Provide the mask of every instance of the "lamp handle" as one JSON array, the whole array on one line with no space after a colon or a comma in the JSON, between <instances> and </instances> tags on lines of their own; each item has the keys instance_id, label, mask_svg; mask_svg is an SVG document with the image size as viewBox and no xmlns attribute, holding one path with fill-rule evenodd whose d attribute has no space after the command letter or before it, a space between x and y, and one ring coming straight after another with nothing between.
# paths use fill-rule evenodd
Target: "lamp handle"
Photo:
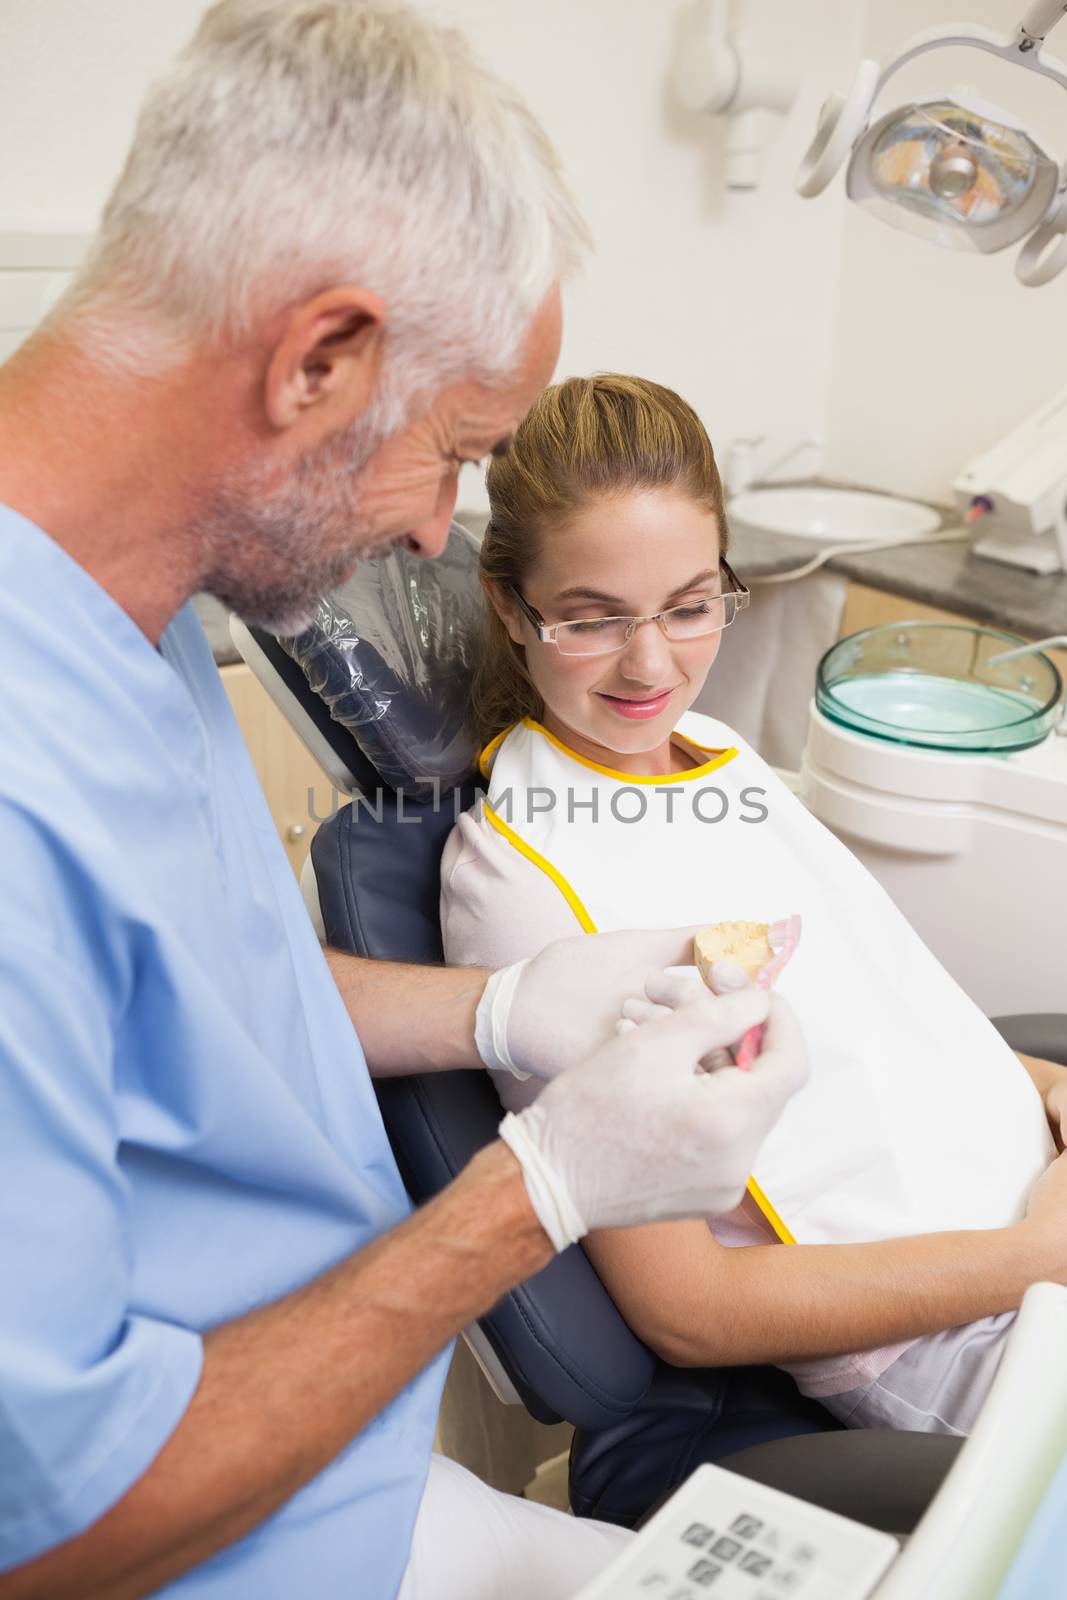
<instances>
[{"instance_id":1,"label":"lamp handle","mask_svg":"<svg viewBox=\"0 0 1067 1600\"><path fill-rule=\"evenodd\" d=\"M825 190L848 155L854 141L866 124L879 82L880 67L876 61L865 58L858 65L855 77L847 96L831 95L821 110L814 139L806 152L796 179L796 189L804 198L813 198Z\"/></svg>"},{"instance_id":2,"label":"lamp handle","mask_svg":"<svg viewBox=\"0 0 1067 1600\"><path fill-rule=\"evenodd\" d=\"M1067 265L1067 187L1062 187L1056 201L1043 222L1026 239L1016 260L1015 271L1020 282L1029 287L1041 287L1052 281ZM1065 168L1060 181L1067 173Z\"/></svg>"}]
</instances>

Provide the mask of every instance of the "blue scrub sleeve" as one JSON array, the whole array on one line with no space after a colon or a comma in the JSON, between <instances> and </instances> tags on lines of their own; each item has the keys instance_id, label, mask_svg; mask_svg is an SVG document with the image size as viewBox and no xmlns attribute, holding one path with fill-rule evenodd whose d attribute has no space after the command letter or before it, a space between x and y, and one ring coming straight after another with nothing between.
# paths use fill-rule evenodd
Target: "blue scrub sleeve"
<instances>
[{"instance_id":1,"label":"blue scrub sleeve","mask_svg":"<svg viewBox=\"0 0 1067 1600\"><path fill-rule=\"evenodd\" d=\"M199 1381L203 1350L197 1332L131 1312L132 1238L129 1191L119 1166L112 1033L103 975L99 986L42 940L0 931L0 1571L22 1563L84 1530L114 1504L146 1470L180 1420Z\"/></svg>"}]
</instances>

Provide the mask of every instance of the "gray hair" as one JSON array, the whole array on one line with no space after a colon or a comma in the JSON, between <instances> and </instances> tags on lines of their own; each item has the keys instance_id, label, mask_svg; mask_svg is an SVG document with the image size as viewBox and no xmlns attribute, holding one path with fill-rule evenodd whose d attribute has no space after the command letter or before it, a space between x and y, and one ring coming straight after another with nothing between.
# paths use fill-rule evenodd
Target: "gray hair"
<instances>
[{"instance_id":1,"label":"gray hair","mask_svg":"<svg viewBox=\"0 0 1067 1600\"><path fill-rule=\"evenodd\" d=\"M470 374L492 383L512 367L529 321L553 284L575 268L589 240L548 138L516 93L476 61L459 33L432 24L393 0L218 0L204 16L193 40L145 100L128 162L107 205L85 267L52 313L51 325L75 319L95 355L127 369L150 371L182 358L201 343L235 344L263 319L324 289L351 281L380 295L388 309L388 364L405 392Z\"/></svg>"}]
</instances>

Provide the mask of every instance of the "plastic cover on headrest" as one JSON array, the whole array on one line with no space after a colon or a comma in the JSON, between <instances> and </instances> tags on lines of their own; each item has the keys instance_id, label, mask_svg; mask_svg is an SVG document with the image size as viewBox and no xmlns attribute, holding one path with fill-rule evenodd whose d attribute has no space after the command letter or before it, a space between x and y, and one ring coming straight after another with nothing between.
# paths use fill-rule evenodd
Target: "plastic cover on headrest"
<instances>
[{"instance_id":1,"label":"plastic cover on headrest","mask_svg":"<svg viewBox=\"0 0 1067 1600\"><path fill-rule=\"evenodd\" d=\"M469 776L475 764L475 744L467 725L471 676L484 627L484 602L477 574L479 543L473 534L454 521L445 550L437 559L421 559L400 548L381 560L365 562L345 585L320 601L314 621L295 638L281 641L338 723L348 729L385 784L420 801L430 800Z\"/></svg>"}]
</instances>

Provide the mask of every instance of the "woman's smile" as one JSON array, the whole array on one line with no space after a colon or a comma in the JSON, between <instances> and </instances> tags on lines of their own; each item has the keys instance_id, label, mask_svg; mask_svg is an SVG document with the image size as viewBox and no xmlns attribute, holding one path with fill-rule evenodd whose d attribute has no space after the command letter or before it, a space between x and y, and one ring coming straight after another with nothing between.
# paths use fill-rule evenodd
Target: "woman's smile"
<instances>
[{"instance_id":1,"label":"woman's smile","mask_svg":"<svg viewBox=\"0 0 1067 1600\"><path fill-rule=\"evenodd\" d=\"M633 720L648 720L660 714L667 706L674 692L674 688L667 688L648 695L617 695L599 691L594 691L610 710L623 717Z\"/></svg>"}]
</instances>

